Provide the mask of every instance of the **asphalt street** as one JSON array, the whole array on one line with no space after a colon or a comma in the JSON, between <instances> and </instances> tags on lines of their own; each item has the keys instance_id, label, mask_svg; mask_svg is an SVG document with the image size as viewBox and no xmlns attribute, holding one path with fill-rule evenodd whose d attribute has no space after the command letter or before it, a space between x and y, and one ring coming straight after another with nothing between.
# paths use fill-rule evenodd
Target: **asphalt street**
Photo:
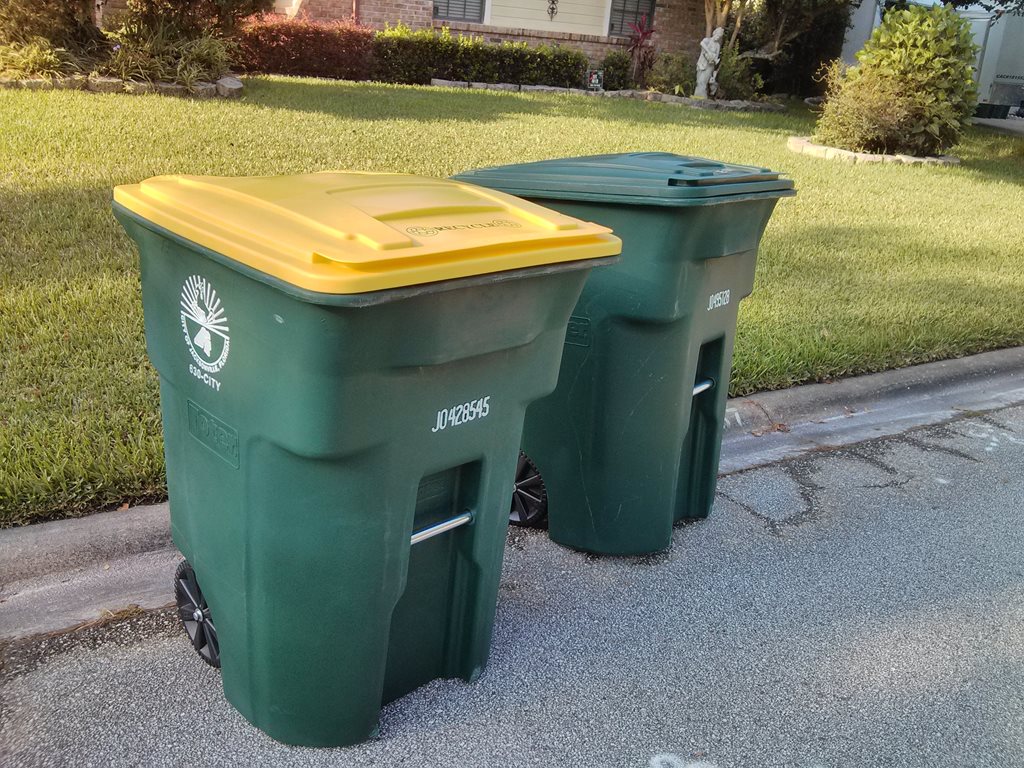
<instances>
[{"instance_id":1,"label":"asphalt street","mask_svg":"<svg viewBox=\"0 0 1024 768\"><path fill-rule=\"evenodd\" d=\"M538 532L510 531L490 667L476 684L438 680L384 709L378 740L347 749L313 750L281 746L253 728L223 700L218 672L203 665L169 617L154 613L52 639L7 648L0 697L0 763L6 766L219 766L223 765L689 767L1024 766L1024 557L1020 517L1024 504L1024 408L1014 406L831 451L824 450L723 477L711 519L677 528L670 553L642 558L598 558L563 549Z\"/></svg>"}]
</instances>

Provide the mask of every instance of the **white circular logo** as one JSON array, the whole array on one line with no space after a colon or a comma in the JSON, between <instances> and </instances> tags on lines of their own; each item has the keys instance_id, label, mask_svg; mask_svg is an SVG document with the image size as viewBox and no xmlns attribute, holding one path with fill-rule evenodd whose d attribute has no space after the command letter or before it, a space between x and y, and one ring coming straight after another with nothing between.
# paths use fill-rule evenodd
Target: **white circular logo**
<instances>
[{"instance_id":1,"label":"white circular logo","mask_svg":"<svg viewBox=\"0 0 1024 768\"><path fill-rule=\"evenodd\" d=\"M228 356L230 344L226 314L216 293L211 284L203 276L193 275L186 280L181 290L181 323L186 341L192 356L199 367L209 373L214 373L223 368Z\"/></svg>"}]
</instances>

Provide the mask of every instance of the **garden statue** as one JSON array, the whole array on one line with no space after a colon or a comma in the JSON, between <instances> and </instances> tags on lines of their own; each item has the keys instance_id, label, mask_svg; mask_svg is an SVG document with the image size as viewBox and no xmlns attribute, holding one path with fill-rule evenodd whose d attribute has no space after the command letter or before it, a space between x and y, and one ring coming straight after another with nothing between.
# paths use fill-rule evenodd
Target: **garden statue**
<instances>
[{"instance_id":1,"label":"garden statue","mask_svg":"<svg viewBox=\"0 0 1024 768\"><path fill-rule=\"evenodd\" d=\"M713 32L711 36L703 39L700 44L700 53L696 67L696 85L694 93L694 98L707 98L714 95L717 90L716 74L719 67L724 29L718 26Z\"/></svg>"}]
</instances>

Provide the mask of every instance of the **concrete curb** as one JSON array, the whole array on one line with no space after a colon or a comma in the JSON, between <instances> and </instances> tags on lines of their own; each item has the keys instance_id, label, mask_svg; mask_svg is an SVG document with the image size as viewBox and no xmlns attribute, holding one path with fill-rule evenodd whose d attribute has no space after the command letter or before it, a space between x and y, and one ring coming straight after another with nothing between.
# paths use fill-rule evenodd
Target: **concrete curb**
<instances>
[{"instance_id":1,"label":"concrete curb","mask_svg":"<svg viewBox=\"0 0 1024 768\"><path fill-rule=\"evenodd\" d=\"M948 420L970 412L990 410L1024 402L1024 346L843 380L832 384L812 384L730 400L727 409L721 468L722 474L730 474L817 450L840 447ZM60 631L132 605L148 608L164 607L171 599L171 573L178 556L170 537L167 503L0 531L0 638L18 639L38 633Z\"/></svg>"},{"instance_id":2,"label":"concrete curb","mask_svg":"<svg viewBox=\"0 0 1024 768\"><path fill-rule=\"evenodd\" d=\"M105 560L117 560L128 556L172 547L169 525L169 507L166 503L95 514L87 517L42 523L0 531L0 570L4 582L32 578L74 569Z\"/></svg>"},{"instance_id":3,"label":"concrete curb","mask_svg":"<svg viewBox=\"0 0 1024 768\"><path fill-rule=\"evenodd\" d=\"M805 385L733 399L728 402L720 472L724 474L779 460L811 450L846 445L948 420L969 411L984 411L1024 402L1024 347L1017 347L845 379L832 383Z\"/></svg>"},{"instance_id":4,"label":"concrete curb","mask_svg":"<svg viewBox=\"0 0 1024 768\"><path fill-rule=\"evenodd\" d=\"M882 154L851 151L812 142L811 137L791 136L787 141L787 148L793 152L819 158L861 164L879 164L934 165L955 166L961 163L959 158L948 155L943 155L919 157L905 154Z\"/></svg>"}]
</instances>

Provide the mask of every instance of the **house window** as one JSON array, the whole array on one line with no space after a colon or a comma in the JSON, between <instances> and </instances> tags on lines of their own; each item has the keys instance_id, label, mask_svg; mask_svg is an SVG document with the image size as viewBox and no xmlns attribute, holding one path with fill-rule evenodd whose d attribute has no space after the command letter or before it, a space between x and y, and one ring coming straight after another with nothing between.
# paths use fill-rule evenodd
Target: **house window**
<instances>
[{"instance_id":1,"label":"house window","mask_svg":"<svg viewBox=\"0 0 1024 768\"><path fill-rule=\"evenodd\" d=\"M629 24L633 23L639 26L642 17L646 16L648 26L652 26L655 6L655 0L612 0L609 24L609 35L627 37L633 34Z\"/></svg>"},{"instance_id":2,"label":"house window","mask_svg":"<svg viewBox=\"0 0 1024 768\"><path fill-rule=\"evenodd\" d=\"M433 8L433 17L439 19L479 23L483 21L485 0L435 0Z\"/></svg>"}]
</instances>

